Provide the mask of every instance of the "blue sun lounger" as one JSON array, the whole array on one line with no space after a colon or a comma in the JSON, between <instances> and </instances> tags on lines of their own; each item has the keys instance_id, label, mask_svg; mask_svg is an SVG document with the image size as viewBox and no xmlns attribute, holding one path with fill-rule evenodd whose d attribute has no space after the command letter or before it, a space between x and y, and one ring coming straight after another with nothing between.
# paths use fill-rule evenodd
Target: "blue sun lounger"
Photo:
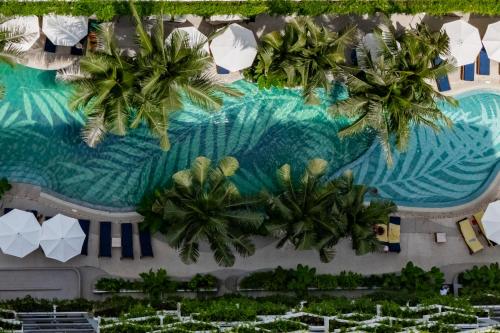
<instances>
[{"instance_id":1,"label":"blue sun lounger","mask_svg":"<svg viewBox=\"0 0 500 333\"><path fill-rule=\"evenodd\" d=\"M98 256L101 257L111 257L111 244L112 241L111 236L111 222L100 222L100 231L99 238L100 236L99 245L99 252Z\"/></svg>"},{"instance_id":2,"label":"blue sun lounger","mask_svg":"<svg viewBox=\"0 0 500 333\"><path fill-rule=\"evenodd\" d=\"M436 79L436 83L439 91L442 92L451 90L451 88L448 76L446 75ZM439 57L437 57L434 61L434 65L436 66L440 64L443 60Z\"/></svg>"},{"instance_id":3,"label":"blue sun lounger","mask_svg":"<svg viewBox=\"0 0 500 333\"><path fill-rule=\"evenodd\" d=\"M351 62L353 66L357 66L358 64L357 53L355 48L351 50L351 52L350 56Z\"/></svg>"},{"instance_id":4,"label":"blue sun lounger","mask_svg":"<svg viewBox=\"0 0 500 333\"><path fill-rule=\"evenodd\" d=\"M88 255L88 244L90 225L90 221L85 219L78 219L80 226L85 234L86 235L83 243L81 251L81 255Z\"/></svg>"},{"instance_id":5,"label":"blue sun lounger","mask_svg":"<svg viewBox=\"0 0 500 333\"><path fill-rule=\"evenodd\" d=\"M218 66L216 66L217 75L218 74L225 75L230 73L230 71L222 67Z\"/></svg>"},{"instance_id":6,"label":"blue sun lounger","mask_svg":"<svg viewBox=\"0 0 500 333\"><path fill-rule=\"evenodd\" d=\"M490 75L490 60L484 47L483 47L480 52L477 59L477 74L480 75Z\"/></svg>"},{"instance_id":7,"label":"blue sun lounger","mask_svg":"<svg viewBox=\"0 0 500 333\"><path fill-rule=\"evenodd\" d=\"M57 46L53 44L49 38L46 38L45 44L44 46L44 50L45 52L56 53Z\"/></svg>"},{"instance_id":8,"label":"blue sun lounger","mask_svg":"<svg viewBox=\"0 0 500 333\"><path fill-rule=\"evenodd\" d=\"M472 64L468 64L461 67L461 79L465 81L474 81L475 71L475 65L473 62Z\"/></svg>"},{"instance_id":9,"label":"blue sun lounger","mask_svg":"<svg viewBox=\"0 0 500 333\"><path fill-rule=\"evenodd\" d=\"M133 249L133 233L132 224L130 223L122 223L121 226L121 249L122 253L121 258L124 259L132 259L134 258Z\"/></svg>"},{"instance_id":10,"label":"blue sun lounger","mask_svg":"<svg viewBox=\"0 0 500 333\"><path fill-rule=\"evenodd\" d=\"M141 258L146 257L154 257L152 248L151 239L151 235L149 229L145 228L143 229L139 227L139 235L141 254Z\"/></svg>"}]
</instances>

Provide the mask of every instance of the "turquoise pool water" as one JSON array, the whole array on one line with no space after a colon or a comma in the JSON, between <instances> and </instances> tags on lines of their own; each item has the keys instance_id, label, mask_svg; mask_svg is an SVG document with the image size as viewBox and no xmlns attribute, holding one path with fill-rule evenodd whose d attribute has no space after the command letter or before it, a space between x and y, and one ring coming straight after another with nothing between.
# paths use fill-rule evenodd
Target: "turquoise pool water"
<instances>
[{"instance_id":1,"label":"turquoise pool water","mask_svg":"<svg viewBox=\"0 0 500 333\"><path fill-rule=\"evenodd\" d=\"M330 96L323 96L323 104L318 106L304 106L299 92L291 90L275 90L261 91L248 82L239 82L234 85L246 95L240 99L227 98L222 112L209 114L191 105L173 117L170 129L172 147L169 152L162 152L158 147L156 140L150 137L145 129L136 130L126 137L109 136L97 149L88 148L82 141L79 134L83 121L82 115L67 111L67 99L71 91L69 86L54 82L55 73L18 66L14 69L1 65L0 78L7 88L7 95L0 103L0 177L39 185L48 191L75 202L113 209L129 209L137 203L145 192L167 182L174 172L187 167L196 156L205 155L215 160L227 155L235 156L240 161L241 169L235 180L245 193L258 192L263 186L274 187L275 169L285 162L301 168L310 158L319 157L330 161L329 176L333 176L347 166L353 168L359 181L376 186L380 195L403 205L430 207L444 207L463 203L479 195L500 170L500 94L485 90L458 96L461 106L456 109L442 105L444 111L455 123L454 129L435 134L427 129L417 127L408 151L402 154L394 153L394 168L388 168L378 146L373 144L373 137L370 133L340 141L336 134L347 122L343 119L330 119L324 111L330 100L344 96L341 88Z\"/></svg>"},{"instance_id":2,"label":"turquoise pool water","mask_svg":"<svg viewBox=\"0 0 500 333\"><path fill-rule=\"evenodd\" d=\"M149 136L145 129L139 129L124 137L108 136L104 142L95 149L89 148L82 142L79 132L83 122L81 114L69 112L66 106L71 87L54 82L55 73L18 66L13 69L0 65L0 77L7 89L7 95L0 104L0 175L13 180L36 184L65 198L77 202L120 209L134 206L146 191L166 182L175 171L188 167L195 156L204 155L216 160L227 155L235 156L240 162L241 168L236 180L244 192L257 192L264 186L273 186L275 171L281 164L288 163L301 168L309 158L320 157L331 161L330 174L362 155L372 143L372 136L368 134L340 142L335 133L346 124L345 120L331 120L323 111L328 103L324 95L322 106L304 106L299 92L290 90L259 91L256 86L245 82L234 84L246 95L240 99L228 98L221 112L209 114L191 105L174 116L169 130L172 146L169 152L162 152L158 147L157 141Z\"/></svg>"}]
</instances>

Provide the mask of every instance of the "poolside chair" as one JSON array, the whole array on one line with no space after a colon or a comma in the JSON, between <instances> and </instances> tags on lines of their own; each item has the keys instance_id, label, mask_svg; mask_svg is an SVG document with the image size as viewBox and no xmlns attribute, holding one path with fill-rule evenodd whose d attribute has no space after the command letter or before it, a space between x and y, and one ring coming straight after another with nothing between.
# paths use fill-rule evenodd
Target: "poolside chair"
<instances>
[{"instance_id":1,"label":"poolside chair","mask_svg":"<svg viewBox=\"0 0 500 333\"><path fill-rule=\"evenodd\" d=\"M88 243L89 237L90 221L85 219L78 219L80 226L85 234L86 235L83 243L81 251L81 255L88 255Z\"/></svg>"},{"instance_id":2,"label":"poolside chair","mask_svg":"<svg viewBox=\"0 0 500 333\"><path fill-rule=\"evenodd\" d=\"M473 62L472 64L468 64L461 67L461 79L465 81L474 81L475 69L475 65Z\"/></svg>"},{"instance_id":3,"label":"poolside chair","mask_svg":"<svg viewBox=\"0 0 500 333\"><path fill-rule=\"evenodd\" d=\"M148 228L144 228L144 229L139 226L139 238L140 242L141 258L146 257L154 257L152 248L150 231Z\"/></svg>"},{"instance_id":4,"label":"poolside chair","mask_svg":"<svg viewBox=\"0 0 500 333\"><path fill-rule=\"evenodd\" d=\"M484 47L483 47L480 52L477 58L477 74L480 75L490 75L490 60Z\"/></svg>"},{"instance_id":5,"label":"poolside chair","mask_svg":"<svg viewBox=\"0 0 500 333\"><path fill-rule=\"evenodd\" d=\"M470 220L466 218L457 222L457 225L468 248L471 255L476 253L484 249L483 245L480 242L477 237Z\"/></svg>"},{"instance_id":6,"label":"poolside chair","mask_svg":"<svg viewBox=\"0 0 500 333\"><path fill-rule=\"evenodd\" d=\"M98 256L101 257L111 257L111 247L112 243L111 234L111 222L100 222L99 246L99 252Z\"/></svg>"},{"instance_id":7,"label":"poolside chair","mask_svg":"<svg viewBox=\"0 0 500 333\"><path fill-rule=\"evenodd\" d=\"M4 214L4 215L8 213L14 209L12 208L4 208L3 212Z\"/></svg>"},{"instance_id":8,"label":"poolside chair","mask_svg":"<svg viewBox=\"0 0 500 333\"><path fill-rule=\"evenodd\" d=\"M133 249L133 234L132 223L122 223L121 226L121 249L122 253L121 258L124 259L132 259L134 258Z\"/></svg>"},{"instance_id":9,"label":"poolside chair","mask_svg":"<svg viewBox=\"0 0 500 333\"><path fill-rule=\"evenodd\" d=\"M226 75L230 73L230 71L222 67L218 66L216 66L216 68L217 74Z\"/></svg>"},{"instance_id":10,"label":"poolside chair","mask_svg":"<svg viewBox=\"0 0 500 333\"><path fill-rule=\"evenodd\" d=\"M357 66L358 64L357 53L355 48L351 50L350 56L351 62L353 66Z\"/></svg>"},{"instance_id":11,"label":"poolside chair","mask_svg":"<svg viewBox=\"0 0 500 333\"><path fill-rule=\"evenodd\" d=\"M376 224L375 227L378 230L380 228L384 230L383 233L376 233L376 236L379 241L380 242L384 245L388 245L388 225L386 224Z\"/></svg>"},{"instance_id":12,"label":"poolside chair","mask_svg":"<svg viewBox=\"0 0 500 333\"><path fill-rule=\"evenodd\" d=\"M56 53L57 47L51 42L49 38L46 38L45 44L44 47L44 51L47 52L52 53Z\"/></svg>"},{"instance_id":13,"label":"poolside chair","mask_svg":"<svg viewBox=\"0 0 500 333\"><path fill-rule=\"evenodd\" d=\"M74 46L71 47L70 51L71 55L82 56L83 56L85 47L86 47L87 36L80 40L79 45L80 43L82 47L81 48Z\"/></svg>"},{"instance_id":14,"label":"poolside chair","mask_svg":"<svg viewBox=\"0 0 500 333\"><path fill-rule=\"evenodd\" d=\"M482 218L484 214L484 211L482 211L475 213L473 216L473 222L478 225L479 229L480 232L486 241L489 247L490 246L494 246L497 244L496 243L488 239L486 235L484 227L482 223Z\"/></svg>"},{"instance_id":15,"label":"poolside chair","mask_svg":"<svg viewBox=\"0 0 500 333\"><path fill-rule=\"evenodd\" d=\"M388 243L389 251L398 253L401 251L400 242L400 230L401 218L396 216L391 216L389 220L388 233Z\"/></svg>"},{"instance_id":16,"label":"poolside chair","mask_svg":"<svg viewBox=\"0 0 500 333\"><path fill-rule=\"evenodd\" d=\"M446 75L436 79L436 83L439 91L442 92L451 90L451 88L448 76ZM443 60L439 57L437 57L434 61L434 65L436 66L440 64Z\"/></svg>"}]
</instances>

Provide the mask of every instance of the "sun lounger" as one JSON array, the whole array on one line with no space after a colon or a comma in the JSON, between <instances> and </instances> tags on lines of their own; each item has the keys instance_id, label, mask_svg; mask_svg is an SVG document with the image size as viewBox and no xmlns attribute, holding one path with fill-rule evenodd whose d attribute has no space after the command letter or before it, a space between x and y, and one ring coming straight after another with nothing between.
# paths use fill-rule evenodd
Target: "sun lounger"
<instances>
[{"instance_id":1,"label":"sun lounger","mask_svg":"<svg viewBox=\"0 0 500 333\"><path fill-rule=\"evenodd\" d=\"M388 232L388 243L389 251L398 253L401 251L400 242L400 221L401 221L400 217L395 216L391 216L389 221Z\"/></svg>"},{"instance_id":2,"label":"sun lounger","mask_svg":"<svg viewBox=\"0 0 500 333\"><path fill-rule=\"evenodd\" d=\"M351 52L350 56L351 62L353 66L357 66L358 64L357 53L355 48L351 50Z\"/></svg>"},{"instance_id":3,"label":"sun lounger","mask_svg":"<svg viewBox=\"0 0 500 333\"><path fill-rule=\"evenodd\" d=\"M99 238L100 236L99 247L99 257L111 257L111 222L100 222L100 233Z\"/></svg>"},{"instance_id":4,"label":"sun lounger","mask_svg":"<svg viewBox=\"0 0 500 333\"><path fill-rule=\"evenodd\" d=\"M122 253L121 258L132 259L134 258L133 249L133 233L132 224L130 223L122 223L121 226L121 249Z\"/></svg>"},{"instance_id":5,"label":"sun lounger","mask_svg":"<svg viewBox=\"0 0 500 333\"><path fill-rule=\"evenodd\" d=\"M44 46L44 50L45 52L56 53L56 49L57 49L56 45L55 45L51 42L49 38L46 38L45 44Z\"/></svg>"},{"instance_id":6,"label":"sun lounger","mask_svg":"<svg viewBox=\"0 0 500 333\"><path fill-rule=\"evenodd\" d=\"M461 79L465 81L474 81L475 69L475 65L473 62L472 64L468 64L461 67Z\"/></svg>"},{"instance_id":7,"label":"sun lounger","mask_svg":"<svg viewBox=\"0 0 500 333\"><path fill-rule=\"evenodd\" d=\"M436 83L439 91L442 92L451 90L451 88L448 76L446 75L436 79ZM434 61L434 65L436 66L440 64L443 60L441 58L437 57Z\"/></svg>"},{"instance_id":8,"label":"sun lounger","mask_svg":"<svg viewBox=\"0 0 500 333\"><path fill-rule=\"evenodd\" d=\"M4 215L8 213L14 209L12 208L4 208L3 212L4 214Z\"/></svg>"},{"instance_id":9,"label":"sun lounger","mask_svg":"<svg viewBox=\"0 0 500 333\"><path fill-rule=\"evenodd\" d=\"M141 258L144 257L154 257L152 248L151 239L151 235L149 229L145 228L143 229L139 227L139 235L141 254Z\"/></svg>"},{"instance_id":10,"label":"sun lounger","mask_svg":"<svg viewBox=\"0 0 500 333\"><path fill-rule=\"evenodd\" d=\"M90 220L80 219L78 220L81 227L86 236L82 246L81 253L81 255L88 255L88 240L89 238Z\"/></svg>"},{"instance_id":11,"label":"sun lounger","mask_svg":"<svg viewBox=\"0 0 500 333\"><path fill-rule=\"evenodd\" d=\"M484 249L483 245L481 244L477 238L477 237L470 220L467 218L464 219L457 222L458 227L462 235L465 242L469 249L470 254L473 254L478 252Z\"/></svg>"},{"instance_id":12,"label":"sun lounger","mask_svg":"<svg viewBox=\"0 0 500 333\"><path fill-rule=\"evenodd\" d=\"M377 239L384 245L387 245L388 243L388 225L384 224L376 224L375 228L376 228L377 233L376 234ZM383 229L383 232L379 233L379 229Z\"/></svg>"},{"instance_id":13,"label":"sun lounger","mask_svg":"<svg viewBox=\"0 0 500 333\"><path fill-rule=\"evenodd\" d=\"M480 212L474 214L473 217L474 222L478 225L481 234L482 234L488 245L489 246L495 246L496 244L496 243L488 239L486 235L484 227L482 223L482 218L484 214L484 211L480 211Z\"/></svg>"},{"instance_id":14,"label":"sun lounger","mask_svg":"<svg viewBox=\"0 0 500 333\"><path fill-rule=\"evenodd\" d=\"M217 75L218 74L225 75L230 73L230 71L222 67L218 66L216 66Z\"/></svg>"},{"instance_id":15,"label":"sun lounger","mask_svg":"<svg viewBox=\"0 0 500 333\"><path fill-rule=\"evenodd\" d=\"M480 52L477 58L477 74L480 75L490 75L490 60L484 47L483 47Z\"/></svg>"},{"instance_id":16,"label":"sun lounger","mask_svg":"<svg viewBox=\"0 0 500 333\"><path fill-rule=\"evenodd\" d=\"M77 47L76 45L71 47L70 52L72 55L83 56L85 47L86 47L87 36L80 40L80 42L79 43L81 47Z\"/></svg>"}]
</instances>

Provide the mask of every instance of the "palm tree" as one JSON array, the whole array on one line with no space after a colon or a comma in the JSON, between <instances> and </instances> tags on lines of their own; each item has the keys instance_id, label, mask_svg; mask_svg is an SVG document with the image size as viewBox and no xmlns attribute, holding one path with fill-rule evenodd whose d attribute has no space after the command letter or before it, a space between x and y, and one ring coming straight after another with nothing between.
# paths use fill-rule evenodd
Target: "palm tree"
<instances>
[{"instance_id":1,"label":"palm tree","mask_svg":"<svg viewBox=\"0 0 500 333\"><path fill-rule=\"evenodd\" d=\"M223 104L222 95L227 94L233 96L241 95L235 90L218 83L208 70L211 64L211 56L203 50L203 40L191 47L188 34L179 31L172 34L170 40L166 43L163 21L158 19L154 20L150 35L146 32L133 5L132 12L135 20L140 49L137 59L138 73L140 80L140 93L138 97L138 112L131 126L136 128L142 121L146 122L152 133L160 138L161 147L167 151L170 147L167 132L169 118L172 113L181 110L183 106L183 97L187 98L194 104L206 110L213 111L219 110Z\"/></svg>"},{"instance_id":2,"label":"palm tree","mask_svg":"<svg viewBox=\"0 0 500 333\"><path fill-rule=\"evenodd\" d=\"M331 108L331 112L349 117L353 119L350 125L339 132L341 137L357 134L369 128L375 130L386 154L388 164L392 166L392 157L391 153L393 141L399 151L404 151L408 144L412 130L414 126L425 125L439 132L441 123L451 127L451 120L438 109L438 101L444 101L456 105L456 101L452 98L441 94L434 89L430 82L439 77L447 74L455 69L453 65L446 61L437 66L431 66L436 54L442 54L447 52L446 39L440 35L431 36L441 41L441 50L436 49L438 44L429 45L429 37L424 29L414 30L397 33L389 23L380 26L374 33L378 42L380 50L377 54L371 54L361 42L356 49L358 60L358 68L351 68L347 74L347 85L349 89L350 98L340 102Z\"/></svg>"},{"instance_id":3,"label":"palm tree","mask_svg":"<svg viewBox=\"0 0 500 333\"><path fill-rule=\"evenodd\" d=\"M330 31L324 27L320 27L309 17L301 17L288 22L283 32L275 31L263 36L255 65L245 73L247 77L258 82L261 87L279 86L294 87L302 87L304 97L308 103L317 103L319 100L315 91L316 88L323 88L328 91L331 86L331 74L337 71L339 64L343 64L345 60L345 48L354 42L356 31L355 27L351 27L340 33Z\"/></svg>"},{"instance_id":4,"label":"palm tree","mask_svg":"<svg viewBox=\"0 0 500 333\"><path fill-rule=\"evenodd\" d=\"M376 250L380 244L373 229L376 224L387 224L389 214L396 212L396 207L393 202L382 200L372 200L369 205L365 205L366 195L372 190L364 185L354 184L354 179L352 171L347 171L341 177L337 178L334 182L338 192L335 198L336 204L344 215L347 221L348 227L348 233L352 238L352 246L355 250L357 255L362 255Z\"/></svg>"},{"instance_id":5,"label":"palm tree","mask_svg":"<svg viewBox=\"0 0 500 333\"><path fill-rule=\"evenodd\" d=\"M87 75L76 81L74 93L70 102L70 108L74 110L83 110L88 119L83 130L84 141L91 147L95 147L104 137L108 132L122 136L126 134L129 127L130 118L134 108L133 102L137 91L133 60L125 56L123 52L118 48L112 25L103 23L100 28L98 36L98 50L94 53L90 53L81 59L80 64L82 71Z\"/></svg>"},{"instance_id":6,"label":"palm tree","mask_svg":"<svg viewBox=\"0 0 500 333\"><path fill-rule=\"evenodd\" d=\"M222 106L222 94L238 96L237 92L216 82L208 72L211 62L210 56L202 50L202 43L190 47L188 34L174 33L170 42L166 43L162 20L154 20L151 35L147 33L132 3L130 4L136 23L137 39L139 51L137 56L131 57L125 55L117 46L112 27L104 24L98 34L99 46L97 52L86 55L81 61L81 68L87 77L79 78L70 105L73 110L83 110L88 119L83 132L84 139L92 148L101 141L107 132L118 135L125 135L129 129L146 124L152 134L158 138L162 149L168 150L170 146L167 132L171 113L182 110L186 99L206 110L218 110Z\"/></svg>"},{"instance_id":7,"label":"palm tree","mask_svg":"<svg viewBox=\"0 0 500 333\"><path fill-rule=\"evenodd\" d=\"M269 219L268 230L280 238L276 247L280 248L288 242L294 245L296 250L318 250L321 262L328 262L334 257L334 247L340 239L347 234L347 221L334 203L334 198L336 194L336 189L331 181L325 184L321 183L327 167L327 161L320 159L314 159L309 162L299 181L292 179L292 172L290 167L287 163L277 170L277 178L282 191L277 195L269 197L268 211Z\"/></svg>"},{"instance_id":8,"label":"palm tree","mask_svg":"<svg viewBox=\"0 0 500 333\"><path fill-rule=\"evenodd\" d=\"M263 221L264 217L262 213L255 210L254 206L258 201L243 197L236 186L230 179L239 168L238 161L232 157L224 157L215 168L207 157L198 157L193 162L190 169L179 171L172 176L173 185L169 188L156 194L156 200L150 209L161 216L163 220L162 230L165 234L168 243L173 247L180 250L181 259L186 263L196 262L199 256L199 243L208 242L218 264L225 266L232 266L235 261L234 249L240 256L248 256L253 254L255 250L254 244L250 241L249 235L256 231ZM152 228L158 228L158 221L153 217ZM145 224L150 224L149 220L146 215Z\"/></svg>"}]
</instances>

